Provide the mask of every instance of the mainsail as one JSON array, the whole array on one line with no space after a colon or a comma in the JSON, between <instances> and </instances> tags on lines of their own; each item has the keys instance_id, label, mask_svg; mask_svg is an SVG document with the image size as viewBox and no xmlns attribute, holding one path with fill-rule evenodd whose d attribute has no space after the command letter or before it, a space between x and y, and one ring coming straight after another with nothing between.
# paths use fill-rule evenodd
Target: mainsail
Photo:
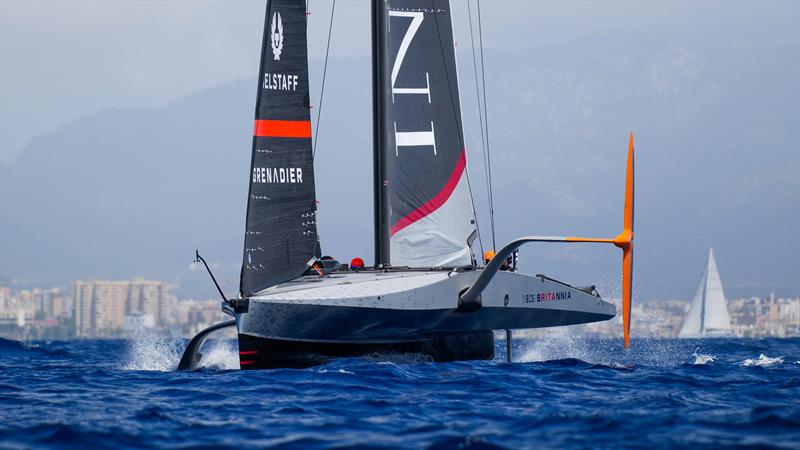
<instances>
[{"instance_id":1,"label":"mainsail","mask_svg":"<svg viewBox=\"0 0 800 450\"><path fill-rule=\"evenodd\" d=\"M462 126L457 71L449 0L387 0L379 2L381 38L375 45L381 46L377 54L380 78L378 82L380 99L378 103L379 151L385 168L379 189L385 189L385 206L377 213L386 215L382 239L389 239L390 261L393 266L426 267L457 266L472 264L472 256L469 241L476 228L466 171L466 158Z\"/></svg>"},{"instance_id":2,"label":"mainsail","mask_svg":"<svg viewBox=\"0 0 800 450\"><path fill-rule=\"evenodd\" d=\"M267 5L256 105L244 249L240 288L241 294L247 296L273 285L295 278L305 272L317 249L316 208L312 154L306 31L307 20L305 0L270 0Z\"/></svg>"},{"instance_id":3,"label":"mainsail","mask_svg":"<svg viewBox=\"0 0 800 450\"><path fill-rule=\"evenodd\" d=\"M691 338L721 336L732 336L733 332L721 281L712 248L709 250L708 264L686 319L679 333L679 338Z\"/></svg>"}]
</instances>

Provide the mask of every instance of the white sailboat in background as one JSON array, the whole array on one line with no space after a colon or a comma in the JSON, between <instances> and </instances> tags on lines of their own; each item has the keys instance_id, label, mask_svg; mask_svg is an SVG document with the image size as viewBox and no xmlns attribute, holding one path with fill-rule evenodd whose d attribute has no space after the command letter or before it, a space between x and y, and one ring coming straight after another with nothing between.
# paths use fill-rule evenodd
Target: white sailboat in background
<instances>
[{"instance_id":1,"label":"white sailboat in background","mask_svg":"<svg viewBox=\"0 0 800 450\"><path fill-rule=\"evenodd\" d=\"M702 338L735 337L732 327L723 288L714 256L713 249L710 248L707 267L687 316L679 333L679 338Z\"/></svg>"}]
</instances>

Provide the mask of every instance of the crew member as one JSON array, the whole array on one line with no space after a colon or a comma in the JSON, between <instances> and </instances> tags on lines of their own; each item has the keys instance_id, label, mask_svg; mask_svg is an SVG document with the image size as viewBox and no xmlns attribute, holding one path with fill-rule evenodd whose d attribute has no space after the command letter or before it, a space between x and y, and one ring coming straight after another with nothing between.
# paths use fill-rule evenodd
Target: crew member
<instances>
[{"instance_id":1,"label":"crew member","mask_svg":"<svg viewBox=\"0 0 800 450\"><path fill-rule=\"evenodd\" d=\"M496 255L495 251L491 250L487 250L484 254L483 258L486 265L493 259L494 259ZM500 270L505 271L510 270L510 258L506 258L501 265Z\"/></svg>"}]
</instances>

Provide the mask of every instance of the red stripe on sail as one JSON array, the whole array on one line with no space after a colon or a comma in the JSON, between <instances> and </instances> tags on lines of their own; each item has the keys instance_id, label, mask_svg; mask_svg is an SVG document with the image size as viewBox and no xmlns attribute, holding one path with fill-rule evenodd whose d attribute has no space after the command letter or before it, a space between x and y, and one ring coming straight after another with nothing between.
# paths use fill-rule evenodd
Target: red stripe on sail
<instances>
[{"instance_id":1,"label":"red stripe on sail","mask_svg":"<svg viewBox=\"0 0 800 450\"><path fill-rule=\"evenodd\" d=\"M254 132L254 136L259 137L305 138L311 138L311 121L296 121L274 120L255 120Z\"/></svg>"},{"instance_id":2,"label":"red stripe on sail","mask_svg":"<svg viewBox=\"0 0 800 450\"><path fill-rule=\"evenodd\" d=\"M391 228L390 233L391 237L404 228L425 217L440 208L450 197L454 191L464 171L466 163L466 158L465 151L463 148L460 156L448 180L442 189L430 200L398 221Z\"/></svg>"}]
</instances>

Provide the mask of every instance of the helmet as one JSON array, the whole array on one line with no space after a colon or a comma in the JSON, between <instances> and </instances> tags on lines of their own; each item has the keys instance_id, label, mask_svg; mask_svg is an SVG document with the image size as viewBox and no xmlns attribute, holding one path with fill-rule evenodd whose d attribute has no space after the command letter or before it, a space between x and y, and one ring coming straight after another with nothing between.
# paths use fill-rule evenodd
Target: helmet
<instances>
[{"instance_id":1,"label":"helmet","mask_svg":"<svg viewBox=\"0 0 800 450\"><path fill-rule=\"evenodd\" d=\"M488 251L485 251L483 256L484 262L488 262L487 263L493 259L496 255L495 251L491 250L486 250Z\"/></svg>"},{"instance_id":2,"label":"helmet","mask_svg":"<svg viewBox=\"0 0 800 450\"><path fill-rule=\"evenodd\" d=\"M351 260L350 267L352 269L363 269L365 265L364 261L361 258L357 257Z\"/></svg>"}]
</instances>

